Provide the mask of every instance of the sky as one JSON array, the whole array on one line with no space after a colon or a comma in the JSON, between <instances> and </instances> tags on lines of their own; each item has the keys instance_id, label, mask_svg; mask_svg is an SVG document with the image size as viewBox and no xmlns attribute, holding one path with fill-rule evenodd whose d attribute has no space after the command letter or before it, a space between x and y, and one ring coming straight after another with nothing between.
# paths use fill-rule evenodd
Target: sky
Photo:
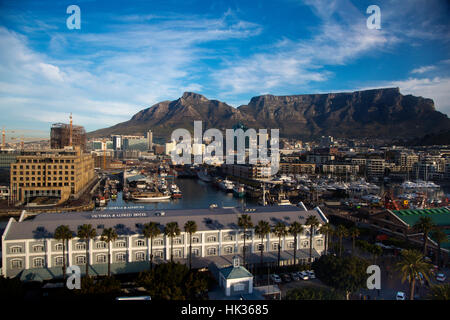
<instances>
[{"instance_id":1,"label":"sky","mask_svg":"<svg viewBox=\"0 0 450 320\"><path fill-rule=\"evenodd\" d=\"M399 87L402 94L412 94L433 99L437 110L450 115L450 2L445 0L372 1L356 0L288 0L266 1L249 0L203 1L188 0L138 1L42 1L0 0L0 127L6 128L8 138L18 135L48 137L51 123L67 122L72 112L75 125L83 125L88 132L129 120L133 114L160 101L177 99L186 91L193 91L236 107L248 103L253 96L265 94L284 95L349 91L385 87ZM71 4L80 7L80 29L68 29L66 21L73 14L66 11ZM380 29L369 29L366 22L373 12L366 12L370 4L380 7Z\"/></svg>"}]
</instances>

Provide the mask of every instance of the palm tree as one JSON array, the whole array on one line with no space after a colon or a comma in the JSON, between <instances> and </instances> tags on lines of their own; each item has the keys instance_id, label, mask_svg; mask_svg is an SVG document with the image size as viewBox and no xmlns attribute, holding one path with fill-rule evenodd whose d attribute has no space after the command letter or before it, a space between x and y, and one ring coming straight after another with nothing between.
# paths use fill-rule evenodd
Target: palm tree
<instances>
[{"instance_id":1,"label":"palm tree","mask_svg":"<svg viewBox=\"0 0 450 320\"><path fill-rule=\"evenodd\" d=\"M294 236L294 267L296 264L296 254L297 246L298 234L302 233L304 230L304 229L303 225L296 221L292 223L289 228L289 233Z\"/></svg>"},{"instance_id":2,"label":"palm tree","mask_svg":"<svg viewBox=\"0 0 450 320\"><path fill-rule=\"evenodd\" d=\"M278 222L275 226L273 230L274 234L278 237L279 240L278 245L278 266L280 266L280 260L281 242L281 238L287 235L289 233L285 224L281 222Z\"/></svg>"},{"instance_id":3,"label":"palm tree","mask_svg":"<svg viewBox=\"0 0 450 320\"><path fill-rule=\"evenodd\" d=\"M192 266L192 236L196 231L197 233L197 226L195 221L190 220L185 223L184 228L185 232L189 234L189 267L191 270Z\"/></svg>"},{"instance_id":4,"label":"palm tree","mask_svg":"<svg viewBox=\"0 0 450 320\"><path fill-rule=\"evenodd\" d=\"M420 217L420 219L415 223L413 227L418 231L423 233L423 253L426 257L427 254L426 249L427 251L427 246L428 236L429 232L433 229L435 225L431 217Z\"/></svg>"},{"instance_id":5,"label":"palm tree","mask_svg":"<svg viewBox=\"0 0 450 320\"><path fill-rule=\"evenodd\" d=\"M238 226L242 229L244 230L244 238L243 257L243 262L244 268L246 265L246 243L247 229L254 227L250 216L246 214L242 214L238 219Z\"/></svg>"},{"instance_id":6,"label":"palm tree","mask_svg":"<svg viewBox=\"0 0 450 320\"><path fill-rule=\"evenodd\" d=\"M310 242L309 257L309 261L312 262L312 248L313 238L314 228L320 225L319 221L315 216L311 215L306 219L305 224L305 225L309 226L310 230Z\"/></svg>"},{"instance_id":7,"label":"palm tree","mask_svg":"<svg viewBox=\"0 0 450 320\"><path fill-rule=\"evenodd\" d=\"M327 254L328 253L330 238L332 234L333 230L330 224L328 222L320 227L319 232L325 235L325 254Z\"/></svg>"},{"instance_id":8,"label":"palm tree","mask_svg":"<svg viewBox=\"0 0 450 320\"><path fill-rule=\"evenodd\" d=\"M66 267L66 256L65 252L66 242L72 238L73 237L73 233L70 229L68 225L59 225L55 230L54 234L54 238L55 240L59 240L62 242L63 248L63 263L62 272L64 281L65 281Z\"/></svg>"},{"instance_id":9,"label":"palm tree","mask_svg":"<svg viewBox=\"0 0 450 320\"><path fill-rule=\"evenodd\" d=\"M428 296L429 299L434 300L450 300L450 284L443 284L441 285L432 285L430 288L430 292Z\"/></svg>"},{"instance_id":10,"label":"palm tree","mask_svg":"<svg viewBox=\"0 0 450 320\"><path fill-rule=\"evenodd\" d=\"M116 230L112 228L108 228L104 229L101 236L101 240L107 242L108 244L108 276L109 278L111 274L110 270L111 260L111 254L110 250L111 242L116 240L118 237Z\"/></svg>"},{"instance_id":11,"label":"palm tree","mask_svg":"<svg viewBox=\"0 0 450 320\"><path fill-rule=\"evenodd\" d=\"M266 221L260 220L256 226L255 229L255 233L260 237L261 241L260 247L261 259L260 263L261 265L261 269L263 266L263 260L264 242L263 244L264 237L265 237L269 234L271 229L269 223Z\"/></svg>"},{"instance_id":12,"label":"palm tree","mask_svg":"<svg viewBox=\"0 0 450 320\"><path fill-rule=\"evenodd\" d=\"M441 244L447 242L448 242L448 237L446 233L440 228L436 228L432 233L432 238L437 242L438 246L438 267L441 267Z\"/></svg>"},{"instance_id":13,"label":"palm tree","mask_svg":"<svg viewBox=\"0 0 450 320\"><path fill-rule=\"evenodd\" d=\"M424 255L420 252L416 250L404 250L401 254L401 260L397 263L396 268L400 273L402 278L402 282L408 281L410 285L410 300L414 300L414 296L415 284L416 278L420 277L419 272L429 281L429 272L430 268L429 264L424 261Z\"/></svg>"},{"instance_id":14,"label":"palm tree","mask_svg":"<svg viewBox=\"0 0 450 320\"><path fill-rule=\"evenodd\" d=\"M180 235L181 231L180 230L177 222L168 222L164 230L164 234L170 238L171 240L171 256L170 258L172 263L173 261L173 238L176 236Z\"/></svg>"},{"instance_id":15,"label":"palm tree","mask_svg":"<svg viewBox=\"0 0 450 320\"><path fill-rule=\"evenodd\" d=\"M346 227L342 225L338 225L338 226L336 229L336 235L338 236L339 240L339 255L341 258L342 254L342 242L343 238L347 236L348 235L348 231Z\"/></svg>"},{"instance_id":16,"label":"palm tree","mask_svg":"<svg viewBox=\"0 0 450 320\"><path fill-rule=\"evenodd\" d=\"M89 245L90 239L92 239L96 237L96 231L92 226L91 224L84 224L80 226L79 225L77 235L80 239L85 240L86 244L86 277L89 277L88 271L89 269Z\"/></svg>"},{"instance_id":17,"label":"palm tree","mask_svg":"<svg viewBox=\"0 0 450 320\"><path fill-rule=\"evenodd\" d=\"M360 232L360 230L355 226L354 226L349 229L349 235L351 236L352 240L352 253L354 256L355 252L355 241L358 236L359 238Z\"/></svg>"},{"instance_id":18,"label":"palm tree","mask_svg":"<svg viewBox=\"0 0 450 320\"><path fill-rule=\"evenodd\" d=\"M145 224L144 223L143 229L142 229L144 237L148 240L150 239L150 270L152 269L153 261L153 239L158 236L161 232L158 224L154 222L150 222Z\"/></svg>"}]
</instances>

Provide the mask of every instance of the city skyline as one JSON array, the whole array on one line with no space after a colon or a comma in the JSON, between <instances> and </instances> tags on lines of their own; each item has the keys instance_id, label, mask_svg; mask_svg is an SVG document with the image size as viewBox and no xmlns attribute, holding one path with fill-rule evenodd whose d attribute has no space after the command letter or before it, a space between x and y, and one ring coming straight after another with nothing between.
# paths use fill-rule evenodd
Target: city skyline
<instances>
[{"instance_id":1,"label":"city skyline","mask_svg":"<svg viewBox=\"0 0 450 320\"><path fill-rule=\"evenodd\" d=\"M151 3L138 1L127 6L99 1L81 1L77 3L81 11L81 30L69 30L66 25L68 3L2 2L0 17L0 40L2 64L0 74L0 108L4 118L0 125L10 131L35 130L34 136L45 137L52 122L68 122L69 113L73 112L74 122L90 131L128 120L133 114L160 101L177 99L185 91L193 91L227 103L235 107L248 103L251 97L263 94L283 95L348 91L385 87L400 87L401 94L411 94L434 99L436 110L449 114L450 60L449 53L449 6L443 1L385 1L377 3L381 11L381 29L367 29L366 22L369 16L365 11L372 3L368 1L333 1L299 1L287 0L275 3L264 1L255 6L239 2L218 2L190 1L181 3L169 1Z\"/></svg>"}]
</instances>

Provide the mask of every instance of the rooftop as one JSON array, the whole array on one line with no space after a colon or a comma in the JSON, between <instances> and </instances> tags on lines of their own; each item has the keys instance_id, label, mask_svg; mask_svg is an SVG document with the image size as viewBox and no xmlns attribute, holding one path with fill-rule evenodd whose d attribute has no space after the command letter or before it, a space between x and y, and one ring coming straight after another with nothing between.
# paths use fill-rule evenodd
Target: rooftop
<instances>
[{"instance_id":1,"label":"rooftop","mask_svg":"<svg viewBox=\"0 0 450 320\"><path fill-rule=\"evenodd\" d=\"M307 210L294 206L280 206L262 207L238 208L233 207L208 209L179 209L147 210L125 209L82 212L48 213L40 214L31 219L27 219L21 222L13 221L6 233L5 240L26 239L36 239L51 238L56 228L61 225L68 225L71 230L75 232L81 224L90 224L97 229L97 234L101 233L104 228L116 228L118 235L125 235L140 234L141 225L152 221L158 223L162 226L176 220L181 230L187 221L192 220L196 222L199 231L227 229L240 229L237 224L238 216L242 214L249 214L254 226L262 219L274 225L278 222L282 222L288 225L295 221L304 224L309 215L314 215L320 222L324 223L328 221L319 208ZM156 215L164 211L164 215Z\"/></svg>"},{"instance_id":2,"label":"rooftop","mask_svg":"<svg viewBox=\"0 0 450 320\"><path fill-rule=\"evenodd\" d=\"M433 222L438 226L450 226L450 210L446 207L442 207L444 208L422 209L395 210L391 211L399 218L403 221L410 226L412 226L422 217L428 216L428 217L432 218Z\"/></svg>"},{"instance_id":3,"label":"rooftop","mask_svg":"<svg viewBox=\"0 0 450 320\"><path fill-rule=\"evenodd\" d=\"M253 277L253 276L245 267L239 266L237 267L231 266L228 267L220 269L220 273L224 276L225 279L238 279L242 278Z\"/></svg>"}]
</instances>

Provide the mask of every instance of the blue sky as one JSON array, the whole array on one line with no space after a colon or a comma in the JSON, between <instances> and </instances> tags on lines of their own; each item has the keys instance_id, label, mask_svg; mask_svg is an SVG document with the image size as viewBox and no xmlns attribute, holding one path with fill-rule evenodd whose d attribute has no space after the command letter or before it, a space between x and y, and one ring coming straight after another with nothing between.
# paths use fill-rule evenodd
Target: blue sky
<instances>
[{"instance_id":1,"label":"blue sky","mask_svg":"<svg viewBox=\"0 0 450 320\"><path fill-rule=\"evenodd\" d=\"M349 91L371 88L398 86L403 94L414 94L434 99L437 110L450 115L450 4L444 0L355 1L339 0L332 1L292 0L264 1L249 0L233 1L170 1L38 1L0 0L0 125L10 132L9 137L15 134L48 137L50 123L67 121L71 111L76 124L84 125L88 131L112 125L127 120L136 112L163 100L175 100L185 91L193 91L226 102L235 107L246 103L254 96L268 93L276 95ZM66 8L73 3L81 8L81 30L69 30L66 26ZM381 10L381 30L369 30L366 25L368 5L378 5Z\"/></svg>"}]
</instances>

